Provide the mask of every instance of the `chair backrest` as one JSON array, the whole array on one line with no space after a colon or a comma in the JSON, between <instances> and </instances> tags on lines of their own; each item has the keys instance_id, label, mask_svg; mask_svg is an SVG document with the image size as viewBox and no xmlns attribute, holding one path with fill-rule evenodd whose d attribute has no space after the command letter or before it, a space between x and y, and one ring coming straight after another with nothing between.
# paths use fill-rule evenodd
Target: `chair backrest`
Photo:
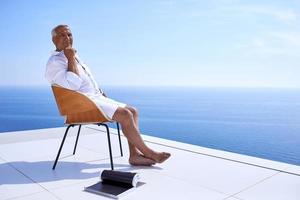
<instances>
[{"instance_id":1,"label":"chair backrest","mask_svg":"<svg viewBox=\"0 0 300 200\"><path fill-rule=\"evenodd\" d=\"M84 95L78 92L68 89L62 87L58 85L54 84L52 88L58 108L61 115L66 116L66 122L64 122L68 124L77 123L93 123L106 122L111 121L104 113L101 109L96 106L96 104L87 97Z\"/></svg>"}]
</instances>

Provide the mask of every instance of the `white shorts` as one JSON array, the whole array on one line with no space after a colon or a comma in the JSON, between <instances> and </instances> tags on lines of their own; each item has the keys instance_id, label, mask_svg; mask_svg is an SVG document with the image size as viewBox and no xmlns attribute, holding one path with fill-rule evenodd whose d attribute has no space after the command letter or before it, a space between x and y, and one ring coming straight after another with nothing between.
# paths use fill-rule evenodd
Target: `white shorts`
<instances>
[{"instance_id":1,"label":"white shorts","mask_svg":"<svg viewBox=\"0 0 300 200\"><path fill-rule=\"evenodd\" d=\"M126 104L119 102L109 98L105 97L101 94L85 94L88 98L92 100L97 106L98 107L104 112L109 119L113 119L112 118L116 110L120 107L124 108L126 105Z\"/></svg>"}]
</instances>

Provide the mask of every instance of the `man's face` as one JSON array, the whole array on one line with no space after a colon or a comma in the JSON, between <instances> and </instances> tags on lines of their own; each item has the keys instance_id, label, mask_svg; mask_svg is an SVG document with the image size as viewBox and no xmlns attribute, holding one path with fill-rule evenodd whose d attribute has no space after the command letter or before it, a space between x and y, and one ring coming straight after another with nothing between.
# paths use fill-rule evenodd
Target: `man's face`
<instances>
[{"instance_id":1,"label":"man's face","mask_svg":"<svg viewBox=\"0 0 300 200\"><path fill-rule=\"evenodd\" d=\"M58 50L60 51L65 49L67 47L72 47L73 41L73 39L71 31L68 27L60 27L56 29L56 34L53 38L53 42Z\"/></svg>"}]
</instances>

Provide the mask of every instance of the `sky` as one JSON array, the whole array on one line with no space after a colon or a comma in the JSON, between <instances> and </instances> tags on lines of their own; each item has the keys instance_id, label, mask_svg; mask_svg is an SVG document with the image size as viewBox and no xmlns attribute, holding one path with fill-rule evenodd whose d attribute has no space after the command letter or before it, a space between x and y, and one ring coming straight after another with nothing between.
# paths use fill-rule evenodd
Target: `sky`
<instances>
[{"instance_id":1,"label":"sky","mask_svg":"<svg viewBox=\"0 0 300 200\"><path fill-rule=\"evenodd\" d=\"M81 1L67 0L58 1L14 0L0 0L0 86L36 86L49 85L44 76L46 63L54 46L51 40L51 29L58 24L68 24L72 31L74 39L74 46L82 60L89 65L96 79L100 85L114 86L168 86L241 87L285 87L300 88L300 0L212 0L208 1L200 0L153 0L149 1L135 0L110 1L100 0Z\"/></svg>"}]
</instances>

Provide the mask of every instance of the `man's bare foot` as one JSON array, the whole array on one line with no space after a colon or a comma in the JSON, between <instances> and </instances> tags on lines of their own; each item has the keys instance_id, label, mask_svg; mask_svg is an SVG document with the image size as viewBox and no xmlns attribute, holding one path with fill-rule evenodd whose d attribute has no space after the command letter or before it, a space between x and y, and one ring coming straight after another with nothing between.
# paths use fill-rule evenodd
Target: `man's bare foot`
<instances>
[{"instance_id":1,"label":"man's bare foot","mask_svg":"<svg viewBox=\"0 0 300 200\"><path fill-rule=\"evenodd\" d=\"M171 155L170 153L164 152L153 152L153 153L151 157L152 161L153 160L157 163L161 163L168 159Z\"/></svg>"},{"instance_id":2,"label":"man's bare foot","mask_svg":"<svg viewBox=\"0 0 300 200\"><path fill-rule=\"evenodd\" d=\"M129 161L130 164L134 166L150 166L155 164L155 161L151 159L147 158L140 154L134 156L130 156Z\"/></svg>"}]
</instances>

